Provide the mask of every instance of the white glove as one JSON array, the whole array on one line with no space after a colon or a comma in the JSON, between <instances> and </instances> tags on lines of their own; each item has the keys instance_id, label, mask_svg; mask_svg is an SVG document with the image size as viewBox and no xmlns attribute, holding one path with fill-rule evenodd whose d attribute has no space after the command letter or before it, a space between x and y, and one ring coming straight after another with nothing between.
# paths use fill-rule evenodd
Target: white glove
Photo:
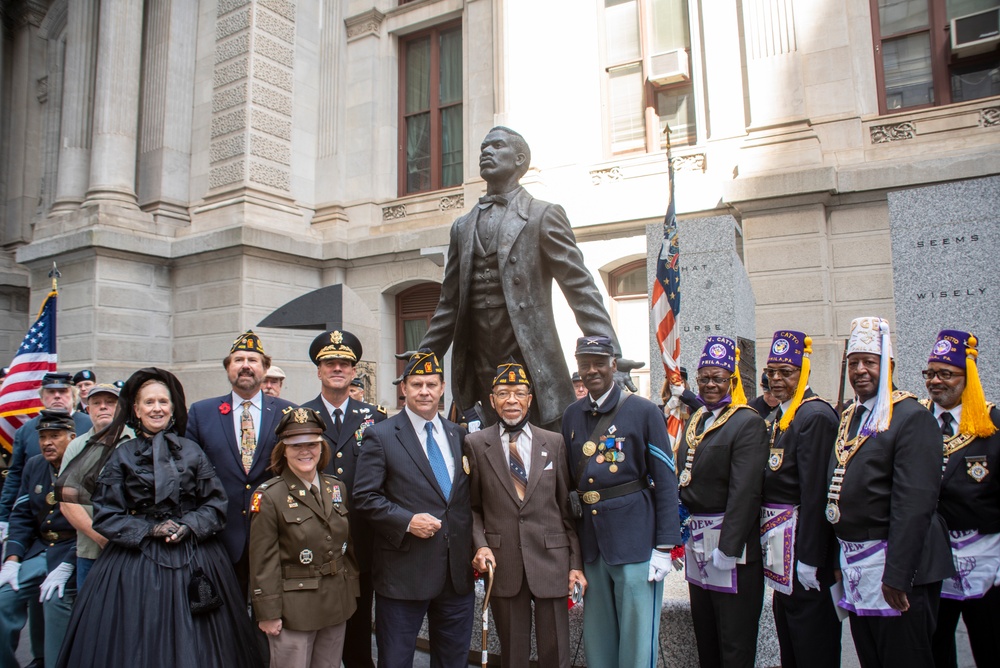
<instances>
[{"instance_id":1,"label":"white glove","mask_svg":"<svg viewBox=\"0 0 1000 668\"><path fill-rule=\"evenodd\" d=\"M13 560L4 561L2 568L0 568L0 588L5 584L9 584L14 591L19 591L19 572L21 567L21 563Z\"/></svg>"},{"instance_id":2,"label":"white glove","mask_svg":"<svg viewBox=\"0 0 1000 668\"><path fill-rule=\"evenodd\" d=\"M715 548L711 554L711 557L714 568L723 571L731 571L736 567L737 557L730 557L721 552L720 548Z\"/></svg>"},{"instance_id":3,"label":"white glove","mask_svg":"<svg viewBox=\"0 0 1000 668\"><path fill-rule=\"evenodd\" d=\"M39 601L43 602L51 599L53 592L57 592L59 599L63 597L66 583L73 572L74 565L64 562L61 563L47 575L40 587L40 594Z\"/></svg>"},{"instance_id":4,"label":"white glove","mask_svg":"<svg viewBox=\"0 0 1000 668\"><path fill-rule=\"evenodd\" d=\"M0 542L6 541L9 531L9 522L0 522Z\"/></svg>"},{"instance_id":5,"label":"white glove","mask_svg":"<svg viewBox=\"0 0 1000 668\"><path fill-rule=\"evenodd\" d=\"M682 396L685 389L683 385L674 385L672 384L669 386L671 395L678 398Z\"/></svg>"},{"instance_id":6,"label":"white glove","mask_svg":"<svg viewBox=\"0 0 1000 668\"><path fill-rule=\"evenodd\" d=\"M821 587L817 577L817 567L812 566L797 560L796 567L797 579L806 590L815 590L819 591Z\"/></svg>"},{"instance_id":7,"label":"white glove","mask_svg":"<svg viewBox=\"0 0 1000 668\"><path fill-rule=\"evenodd\" d=\"M659 582L663 580L669 572L673 570L672 560L670 556L670 551L661 551L653 548L650 559L648 574L648 581L653 582Z\"/></svg>"}]
</instances>

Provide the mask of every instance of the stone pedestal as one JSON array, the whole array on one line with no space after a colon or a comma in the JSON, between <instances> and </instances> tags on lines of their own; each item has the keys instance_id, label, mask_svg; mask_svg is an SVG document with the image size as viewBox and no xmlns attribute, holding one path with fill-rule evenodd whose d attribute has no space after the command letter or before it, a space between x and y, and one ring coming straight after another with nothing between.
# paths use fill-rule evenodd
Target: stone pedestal
<instances>
[{"instance_id":1,"label":"stone pedestal","mask_svg":"<svg viewBox=\"0 0 1000 668\"><path fill-rule=\"evenodd\" d=\"M1000 213L996 210L1000 196L1000 177L995 176L888 193L892 249L893 287L896 320L894 329L896 370L894 380L900 388L927 396L921 374L940 329L957 329L974 333L980 340L978 366L987 399L1000 402L1000 322L998 304L1000 293L1000 270L996 257L1000 242ZM858 315L886 315L881 313L860 313Z\"/></svg>"},{"instance_id":2,"label":"stone pedestal","mask_svg":"<svg viewBox=\"0 0 1000 668\"><path fill-rule=\"evenodd\" d=\"M755 332L754 308L755 302L749 278L738 253L737 241L740 233L735 219L731 215L679 221L681 282L681 306L679 320L681 331L681 365L687 368L691 383L707 336L726 336L737 339L745 339L747 343L741 342L741 371L748 398L754 396L757 385L753 351ZM657 399L664 379L664 371L655 336L656 323L650 322L650 358L653 362L650 371L650 384L652 396ZM647 225L647 271L652 285L663 236L662 224Z\"/></svg>"}]
</instances>

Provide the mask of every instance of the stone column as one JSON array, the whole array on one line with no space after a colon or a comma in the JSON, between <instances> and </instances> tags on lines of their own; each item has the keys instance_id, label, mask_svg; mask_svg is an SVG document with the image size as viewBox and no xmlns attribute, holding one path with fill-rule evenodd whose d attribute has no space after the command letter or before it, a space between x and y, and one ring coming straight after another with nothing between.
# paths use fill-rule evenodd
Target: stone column
<instances>
[{"instance_id":1,"label":"stone column","mask_svg":"<svg viewBox=\"0 0 1000 668\"><path fill-rule=\"evenodd\" d=\"M136 209L135 179L141 55L143 2L139 0L101 0L100 23L89 188L85 205L111 203Z\"/></svg>"},{"instance_id":2,"label":"stone column","mask_svg":"<svg viewBox=\"0 0 1000 668\"><path fill-rule=\"evenodd\" d=\"M71 211L77 209L86 196L89 182L92 116L99 12L98 0L75 0L68 4L67 32L58 170L55 201L52 208L52 213Z\"/></svg>"},{"instance_id":3,"label":"stone column","mask_svg":"<svg viewBox=\"0 0 1000 668\"><path fill-rule=\"evenodd\" d=\"M138 203L143 210L152 214L155 220L162 222L184 223L189 221L187 207L189 196L192 110L194 103L195 47L198 18L197 3L173 0L148 0L147 9L142 99L142 120L139 156Z\"/></svg>"}]
</instances>

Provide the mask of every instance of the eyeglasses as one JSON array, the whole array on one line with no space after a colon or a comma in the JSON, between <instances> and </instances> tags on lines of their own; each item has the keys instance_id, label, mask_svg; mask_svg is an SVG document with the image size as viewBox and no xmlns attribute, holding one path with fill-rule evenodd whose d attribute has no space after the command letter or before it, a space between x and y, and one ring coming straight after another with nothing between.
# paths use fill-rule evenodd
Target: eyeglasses
<instances>
[{"instance_id":1,"label":"eyeglasses","mask_svg":"<svg viewBox=\"0 0 1000 668\"><path fill-rule=\"evenodd\" d=\"M512 396L520 401L526 400L530 396L530 392L523 390L509 391L511 390L499 390L494 392L494 396L501 401L505 401Z\"/></svg>"},{"instance_id":2,"label":"eyeglasses","mask_svg":"<svg viewBox=\"0 0 1000 668\"><path fill-rule=\"evenodd\" d=\"M765 368L762 373L769 378L775 378L779 377L783 379L787 379L800 371L800 369L778 368Z\"/></svg>"},{"instance_id":3,"label":"eyeglasses","mask_svg":"<svg viewBox=\"0 0 1000 668\"><path fill-rule=\"evenodd\" d=\"M940 370L928 369L921 372L921 375L927 380L932 380L935 376L943 381L947 381L955 377L960 377L965 375L964 373L949 371L951 370Z\"/></svg>"},{"instance_id":4,"label":"eyeglasses","mask_svg":"<svg viewBox=\"0 0 1000 668\"><path fill-rule=\"evenodd\" d=\"M697 376L696 380L699 386L714 385L721 385L728 384L731 380L733 376Z\"/></svg>"}]
</instances>

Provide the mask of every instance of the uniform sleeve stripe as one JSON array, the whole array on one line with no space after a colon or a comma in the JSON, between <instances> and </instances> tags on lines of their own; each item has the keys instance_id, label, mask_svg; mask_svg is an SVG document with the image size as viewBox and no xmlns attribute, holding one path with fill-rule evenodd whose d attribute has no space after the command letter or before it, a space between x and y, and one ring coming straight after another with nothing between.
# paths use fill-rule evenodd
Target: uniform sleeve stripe
<instances>
[{"instance_id":1,"label":"uniform sleeve stripe","mask_svg":"<svg viewBox=\"0 0 1000 668\"><path fill-rule=\"evenodd\" d=\"M29 497L29 495L24 495L16 499L15 503L13 504L12 508L15 507L23 502L24 502L28 501Z\"/></svg>"},{"instance_id":2,"label":"uniform sleeve stripe","mask_svg":"<svg viewBox=\"0 0 1000 668\"><path fill-rule=\"evenodd\" d=\"M670 469L676 473L675 460L673 456L668 455L660 449L651 444L647 444L651 454L665 463Z\"/></svg>"}]
</instances>

